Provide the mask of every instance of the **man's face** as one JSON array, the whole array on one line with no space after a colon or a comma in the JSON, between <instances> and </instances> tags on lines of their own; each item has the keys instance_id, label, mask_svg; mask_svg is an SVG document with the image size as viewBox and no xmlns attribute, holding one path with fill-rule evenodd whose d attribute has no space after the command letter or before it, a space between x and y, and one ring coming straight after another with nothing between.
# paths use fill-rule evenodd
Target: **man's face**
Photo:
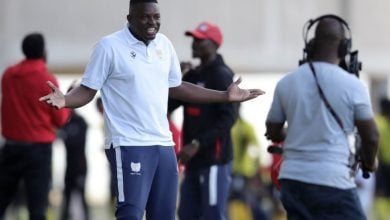
<instances>
[{"instance_id":1,"label":"man's face","mask_svg":"<svg viewBox=\"0 0 390 220\"><path fill-rule=\"evenodd\" d=\"M132 27L132 32L133 30L138 37L145 41L150 41L154 39L159 30L160 26L160 14L159 9L157 3L139 3L131 7L130 13L127 17L128 21Z\"/></svg>"},{"instance_id":2,"label":"man's face","mask_svg":"<svg viewBox=\"0 0 390 220\"><path fill-rule=\"evenodd\" d=\"M193 38L192 49L192 56L195 58L201 58L207 56L208 56L216 51L216 47L213 41L212 41L208 39L201 39Z\"/></svg>"}]
</instances>

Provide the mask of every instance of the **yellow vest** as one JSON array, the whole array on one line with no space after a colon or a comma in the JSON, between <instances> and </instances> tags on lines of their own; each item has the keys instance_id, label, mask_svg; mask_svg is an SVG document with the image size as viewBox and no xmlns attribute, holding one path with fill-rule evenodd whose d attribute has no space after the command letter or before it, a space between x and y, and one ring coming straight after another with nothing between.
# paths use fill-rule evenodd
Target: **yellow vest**
<instances>
[{"instance_id":1,"label":"yellow vest","mask_svg":"<svg viewBox=\"0 0 390 220\"><path fill-rule=\"evenodd\" d=\"M390 164L390 119L389 119L382 115L378 115L374 118L377 124L380 136L379 143L379 161L385 164Z\"/></svg>"},{"instance_id":2,"label":"yellow vest","mask_svg":"<svg viewBox=\"0 0 390 220\"><path fill-rule=\"evenodd\" d=\"M257 140L254 128L247 122L240 117L236 122L231 131L233 146L233 174L248 177L253 177L256 173L259 167L259 157L260 147ZM257 155L253 153L253 150L258 154ZM252 150L249 148L257 148Z\"/></svg>"}]
</instances>

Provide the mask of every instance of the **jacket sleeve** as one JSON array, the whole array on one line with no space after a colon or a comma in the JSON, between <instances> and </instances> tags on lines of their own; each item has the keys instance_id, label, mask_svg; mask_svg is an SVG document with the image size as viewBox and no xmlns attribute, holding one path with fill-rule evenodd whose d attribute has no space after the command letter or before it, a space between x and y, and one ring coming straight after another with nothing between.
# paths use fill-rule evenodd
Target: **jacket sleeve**
<instances>
[{"instance_id":1,"label":"jacket sleeve","mask_svg":"<svg viewBox=\"0 0 390 220\"><path fill-rule=\"evenodd\" d=\"M169 98L168 101L168 114L170 114L176 109L182 105L182 102L180 100L172 99L174 98Z\"/></svg>"},{"instance_id":2,"label":"jacket sleeve","mask_svg":"<svg viewBox=\"0 0 390 220\"><path fill-rule=\"evenodd\" d=\"M64 108L59 110L54 108L52 110L51 116L52 114L52 121L54 126L58 128L60 128L62 127L68 122L71 110L72 109Z\"/></svg>"},{"instance_id":3,"label":"jacket sleeve","mask_svg":"<svg viewBox=\"0 0 390 220\"><path fill-rule=\"evenodd\" d=\"M219 104L214 104L217 110L217 118L214 122L212 127L209 129L204 131L198 138L200 143L200 147L205 146L215 145L217 140L230 134L231 129L235 122L237 118L237 113L238 107L236 103L221 103ZM217 76L213 80L213 89L218 90L225 91L228 87L233 81L233 74L229 70L225 68L221 68L218 72Z\"/></svg>"}]
</instances>

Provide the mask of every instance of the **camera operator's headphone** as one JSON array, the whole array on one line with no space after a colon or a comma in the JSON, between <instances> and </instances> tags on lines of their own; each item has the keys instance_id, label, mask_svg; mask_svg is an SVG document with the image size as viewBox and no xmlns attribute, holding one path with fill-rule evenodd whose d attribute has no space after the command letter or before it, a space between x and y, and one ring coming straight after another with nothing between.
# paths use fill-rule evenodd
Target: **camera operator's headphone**
<instances>
[{"instance_id":1,"label":"camera operator's headphone","mask_svg":"<svg viewBox=\"0 0 390 220\"><path fill-rule=\"evenodd\" d=\"M343 27L346 32L348 32L348 36L344 37L340 42L338 50L338 55L341 60L340 66L345 69L345 70L358 76L358 71L361 70L361 62L358 61L357 58L358 51L351 52L352 44L352 36L351 31L347 22L339 16L331 14L327 14L314 19L310 19L305 23L303 31L303 35L305 46L303 50L303 59L299 61L299 66L312 58L315 47L315 38L308 40L309 31L315 24L324 19L328 18L332 18L338 20ZM350 59L349 63L346 62L345 57L350 54Z\"/></svg>"},{"instance_id":2,"label":"camera operator's headphone","mask_svg":"<svg viewBox=\"0 0 390 220\"><path fill-rule=\"evenodd\" d=\"M344 30L347 30L349 36L341 40L340 43L338 50L338 54L339 58L343 58L348 54L349 54L351 49L352 43L351 36L351 32L347 22L340 17L332 14L328 14L319 17L315 19L311 19L305 23L303 33L304 41L305 45L304 52L304 59L310 59L312 56L314 51L315 45L315 38L308 40L308 35L310 30L314 25L315 24L320 21L327 18L332 18L338 20L342 25L344 28Z\"/></svg>"}]
</instances>

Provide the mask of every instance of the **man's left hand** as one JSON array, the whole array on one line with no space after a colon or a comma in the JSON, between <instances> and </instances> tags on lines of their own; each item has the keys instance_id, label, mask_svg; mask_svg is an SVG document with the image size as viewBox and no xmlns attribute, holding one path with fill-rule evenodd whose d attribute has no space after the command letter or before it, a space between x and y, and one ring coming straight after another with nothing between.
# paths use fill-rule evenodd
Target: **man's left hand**
<instances>
[{"instance_id":1,"label":"man's left hand","mask_svg":"<svg viewBox=\"0 0 390 220\"><path fill-rule=\"evenodd\" d=\"M242 89L238 87L242 80L240 76L236 81L231 84L227 89L228 96L228 100L231 102L240 102L250 100L255 98L261 95L265 94L265 92L259 89Z\"/></svg>"}]
</instances>

